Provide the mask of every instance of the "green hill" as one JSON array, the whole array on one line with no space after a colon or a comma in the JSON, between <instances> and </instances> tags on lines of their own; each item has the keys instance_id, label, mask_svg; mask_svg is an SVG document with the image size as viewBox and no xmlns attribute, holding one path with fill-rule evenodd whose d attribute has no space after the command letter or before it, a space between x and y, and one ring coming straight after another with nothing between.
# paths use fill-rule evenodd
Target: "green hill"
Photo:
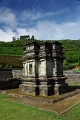
<instances>
[{"instance_id":1,"label":"green hill","mask_svg":"<svg viewBox=\"0 0 80 120\"><path fill-rule=\"evenodd\" d=\"M0 41L0 68L11 68L16 69L14 68L18 69L22 68L22 64L21 59L20 61L23 51L23 49L22 49L25 44L30 41L32 40L15 40L17 41L5 42Z\"/></svg>"},{"instance_id":2,"label":"green hill","mask_svg":"<svg viewBox=\"0 0 80 120\"><path fill-rule=\"evenodd\" d=\"M20 60L23 53L23 49L22 49L24 45L28 42L32 41L32 39L27 39L29 40L17 40L9 42L6 42L0 41L0 68L5 68L3 67L7 68L11 68L15 69L16 68L20 68L18 69L22 68L22 64L21 60ZM65 59L63 64L66 69L75 67L76 65L80 65L80 40L58 40L61 44L62 42L64 57L65 55ZM48 39L47 41L49 41Z\"/></svg>"},{"instance_id":3,"label":"green hill","mask_svg":"<svg viewBox=\"0 0 80 120\"><path fill-rule=\"evenodd\" d=\"M79 67L80 63L80 40L59 40L60 43L61 41L63 48L63 52L65 57L64 64L64 68L72 68L76 66L77 64Z\"/></svg>"}]
</instances>

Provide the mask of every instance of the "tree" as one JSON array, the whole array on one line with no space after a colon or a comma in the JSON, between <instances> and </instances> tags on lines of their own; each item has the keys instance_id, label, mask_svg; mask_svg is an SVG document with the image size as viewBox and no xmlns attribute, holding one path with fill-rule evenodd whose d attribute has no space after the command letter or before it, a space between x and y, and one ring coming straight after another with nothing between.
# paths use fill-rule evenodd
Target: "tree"
<instances>
[{"instance_id":1,"label":"tree","mask_svg":"<svg viewBox=\"0 0 80 120\"><path fill-rule=\"evenodd\" d=\"M31 39L34 39L34 35L32 35Z\"/></svg>"},{"instance_id":2,"label":"tree","mask_svg":"<svg viewBox=\"0 0 80 120\"><path fill-rule=\"evenodd\" d=\"M63 64L64 69L68 69L69 65L66 59L65 61L64 59Z\"/></svg>"}]
</instances>

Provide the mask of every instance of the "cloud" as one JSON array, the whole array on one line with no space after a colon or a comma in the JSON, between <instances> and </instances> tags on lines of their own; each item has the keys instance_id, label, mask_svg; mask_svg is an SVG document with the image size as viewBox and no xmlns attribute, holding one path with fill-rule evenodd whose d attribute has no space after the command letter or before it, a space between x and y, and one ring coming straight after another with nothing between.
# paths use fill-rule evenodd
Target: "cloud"
<instances>
[{"instance_id":1,"label":"cloud","mask_svg":"<svg viewBox=\"0 0 80 120\"><path fill-rule=\"evenodd\" d=\"M12 37L17 35L16 34L16 33L11 30L13 29L8 28L4 29L6 30L0 29L0 41L6 41L4 42L11 41L12 41Z\"/></svg>"},{"instance_id":2,"label":"cloud","mask_svg":"<svg viewBox=\"0 0 80 120\"><path fill-rule=\"evenodd\" d=\"M54 12L55 11L51 12L43 13L35 11L36 10L25 10L21 13L20 18L20 19L30 21L28 20L32 20L45 19L43 18L47 17L45 18L53 16L66 12L68 10L67 6L65 9L62 9L58 11Z\"/></svg>"},{"instance_id":3,"label":"cloud","mask_svg":"<svg viewBox=\"0 0 80 120\"><path fill-rule=\"evenodd\" d=\"M63 24L62 31L64 34L64 36L63 37L71 39L80 39L80 31L79 33L80 29L80 21L75 22L71 23L73 22L69 23L67 23Z\"/></svg>"},{"instance_id":4,"label":"cloud","mask_svg":"<svg viewBox=\"0 0 80 120\"><path fill-rule=\"evenodd\" d=\"M5 8L1 8L0 11L0 24L5 24L6 26L13 27L13 28L17 25L16 18L15 14L10 10L12 9Z\"/></svg>"},{"instance_id":5,"label":"cloud","mask_svg":"<svg viewBox=\"0 0 80 120\"><path fill-rule=\"evenodd\" d=\"M22 35L30 35L30 36L34 35L35 38L39 40L53 40L68 39L73 39L77 40L75 39L80 39L80 31L79 33L80 29L80 21L74 22L70 22L59 24L56 23L52 21L53 22L45 21L41 21L39 22L34 26L36 27L26 28L16 28L16 31L14 31L10 28L6 28L5 30L0 29L0 40L3 41L12 41L12 37L15 36L17 37L15 38L18 38Z\"/></svg>"},{"instance_id":6,"label":"cloud","mask_svg":"<svg viewBox=\"0 0 80 120\"><path fill-rule=\"evenodd\" d=\"M27 35L25 34L29 35L27 34L32 35L34 35L36 39L45 40L54 40L65 39L69 38L67 39L80 39L80 32L79 34L80 28L80 21L79 21L75 23L73 22L74 23L71 22L59 24L55 23L56 22L42 21L44 22L39 22L36 26L28 29L21 29L21 28L17 30L18 34Z\"/></svg>"},{"instance_id":7,"label":"cloud","mask_svg":"<svg viewBox=\"0 0 80 120\"><path fill-rule=\"evenodd\" d=\"M27 20L25 19L30 20L34 20L38 19L43 15L41 13L33 11L32 11L27 10L23 11L20 17L22 20Z\"/></svg>"}]
</instances>

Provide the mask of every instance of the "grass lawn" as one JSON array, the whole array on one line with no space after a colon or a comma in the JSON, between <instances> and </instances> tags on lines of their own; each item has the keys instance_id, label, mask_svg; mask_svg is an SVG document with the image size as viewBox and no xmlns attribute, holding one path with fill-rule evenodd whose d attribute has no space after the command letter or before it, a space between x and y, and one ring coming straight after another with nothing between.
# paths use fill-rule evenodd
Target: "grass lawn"
<instances>
[{"instance_id":1,"label":"grass lawn","mask_svg":"<svg viewBox=\"0 0 80 120\"><path fill-rule=\"evenodd\" d=\"M16 102L12 102L6 98L8 98L8 96L0 94L0 120L80 120L80 104L79 104L72 109L68 111L68 112L63 115L65 116L57 115L55 113L40 109L30 106L23 104L21 104Z\"/></svg>"}]
</instances>

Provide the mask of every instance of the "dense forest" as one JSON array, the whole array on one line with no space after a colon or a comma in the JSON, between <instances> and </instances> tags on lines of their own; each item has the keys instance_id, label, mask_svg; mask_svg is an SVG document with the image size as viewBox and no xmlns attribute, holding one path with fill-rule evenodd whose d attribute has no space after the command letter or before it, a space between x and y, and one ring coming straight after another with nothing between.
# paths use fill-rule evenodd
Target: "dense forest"
<instances>
[{"instance_id":1,"label":"dense forest","mask_svg":"<svg viewBox=\"0 0 80 120\"><path fill-rule=\"evenodd\" d=\"M18 69L22 69L22 65L21 58L23 53L23 49L22 49L24 45L28 42L32 41L32 39L28 39L24 40L17 40L9 42L6 42L0 41L0 68L7 68ZM65 59L63 63L64 69L70 69L75 67L76 66L80 66L80 40L71 40L68 39L64 40L58 40L58 42L62 43L63 49L63 53L65 57ZM51 40L46 40L49 41L53 41ZM39 41L41 40L36 40Z\"/></svg>"}]
</instances>

